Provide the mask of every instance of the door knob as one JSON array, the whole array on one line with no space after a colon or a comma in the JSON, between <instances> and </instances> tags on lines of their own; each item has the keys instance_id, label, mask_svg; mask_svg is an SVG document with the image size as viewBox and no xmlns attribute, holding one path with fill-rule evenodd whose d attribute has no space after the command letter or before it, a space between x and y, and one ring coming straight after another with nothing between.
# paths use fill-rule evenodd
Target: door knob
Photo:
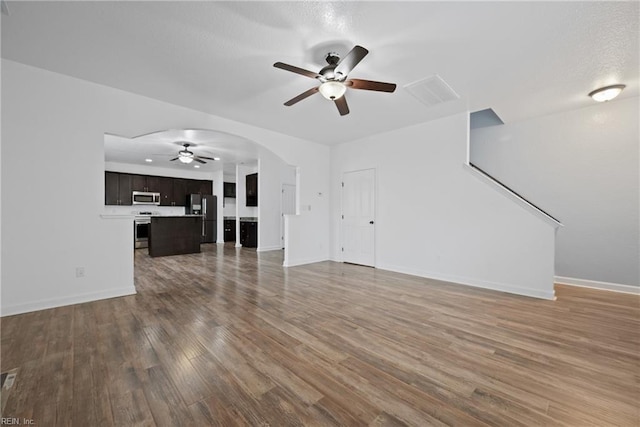
<instances>
[{"instance_id":1,"label":"door knob","mask_svg":"<svg viewBox=\"0 0 640 427\"><path fill-rule=\"evenodd\" d=\"M374 224L374 223L373 219L372 221L369 221L369 224Z\"/></svg>"}]
</instances>

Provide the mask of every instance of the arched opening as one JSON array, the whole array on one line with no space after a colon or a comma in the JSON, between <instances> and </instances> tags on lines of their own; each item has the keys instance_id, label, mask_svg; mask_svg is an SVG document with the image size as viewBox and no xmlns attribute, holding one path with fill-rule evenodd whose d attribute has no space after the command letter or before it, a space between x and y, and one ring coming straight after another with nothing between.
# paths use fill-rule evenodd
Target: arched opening
<instances>
[{"instance_id":1,"label":"arched opening","mask_svg":"<svg viewBox=\"0 0 640 427\"><path fill-rule=\"evenodd\" d=\"M145 220L152 216L176 216L203 212L193 210L189 197L192 193L212 195L215 204L214 214L207 216L211 222L203 222L203 244L233 243L237 247L251 247L260 252L284 249L284 236L283 215L299 212L297 168L288 164L277 155L259 144L244 137L210 129L172 129L153 132L131 137L106 133L104 137L105 169L105 212L134 216L133 246L145 250ZM159 195L148 203L136 201L136 192L153 193ZM113 189L116 174L124 183L121 188ZM284 203L283 194L285 190L294 196Z\"/></svg>"}]
</instances>

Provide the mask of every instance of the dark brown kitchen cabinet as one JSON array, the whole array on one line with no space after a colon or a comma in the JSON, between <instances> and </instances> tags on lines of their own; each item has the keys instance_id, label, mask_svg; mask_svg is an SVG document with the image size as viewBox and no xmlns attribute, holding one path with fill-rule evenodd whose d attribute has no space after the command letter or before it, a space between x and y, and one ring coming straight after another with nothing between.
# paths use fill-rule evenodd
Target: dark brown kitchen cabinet
<instances>
[{"instance_id":1,"label":"dark brown kitchen cabinet","mask_svg":"<svg viewBox=\"0 0 640 427\"><path fill-rule=\"evenodd\" d=\"M224 222L224 241L227 242L235 242L236 240L236 220L234 219L225 219Z\"/></svg>"},{"instance_id":2,"label":"dark brown kitchen cabinet","mask_svg":"<svg viewBox=\"0 0 640 427\"><path fill-rule=\"evenodd\" d=\"M105 205L132 205L132 190L131 175L121 173L105 171Z\"/></svg>"},{"instance_id":3,"label":"dark brown kitchen cabinet","mask_svg":"<svg viewBox=\"0 0 640 427\"><path fill-rule=\"evenodd\" d=\"M203 195L212 195L213 193L213 182L208 180L200 180L199 193Z\"/></svg>"},{"instance_id":4,"label":"dark brown kitchen cabinet","mask_svg":"<svg viewBox=\"0 0 640 427\"><path fill-rule=\"evenodd\" d=\"M133 174L129 176L131 176L131 181L132 191L146 192L150 191L148 188L147 178L149 178L145 175L141 175Z\"/></svg>"},{"instance_id":5,"label":"dark brown kitchen cabinet","mask_svg":"<svg viewBox=\"0 0 640 427\"><path fill-rule=\"evenodd\" d=\"M223 186L223 193L225 198L236 198L236 184L232 182L224 182Z\"/></svg>"},{"instance_id":6,"label":"dark brown kitchen cabinet","mask_svg":"<svg viewBox=\"0 0 640 427\"><path fill-rule=\"evenodd\" d=\"M246 176L246 206L258 206L258 173L254 173Z\"/></svg>"},{"instance_id":7,"label":"dark brown kitchen cabinet","mask_svg":"<svg viewBox=\"0 0 640 427\"><path fill-rule=\"evenodd\" d=\"M240 244L244 247L256 248L258 243L258 237L257 231L258 223L255 221L240 221Z\"/></svg>"},{"instance_id":8,"label":"dark brown kitchen cabinet","mask_svg":"<svg viewBox=\"0 0 640 427\"><path fill-rule=\"evenodd\" d=\"M187 180L180 178L174 178L172 186L173 190L172 199L172 206L186 206L187 186Z\"/></svg>"},{"instance_id":9,"label":"dark brown kitchen cabinet","mask_svg":"<svg viewBox=\"0 0 640 427\"><path fill-rule=\"evenodd\" d=\"M132 205L132 191L160 193L160 206L185 206L187 195L192 194L211 195L213 190L212 181L208 180L199 180L146 175L121 173L105 171L105 205Z\"/></svg>"},{"instance_id":10,"label":"dark brown kitchen cabinet","mask_svg":"<svg viewBox=\"0 0 640 427\"><path fill-rule=\"evenodd\" d=\"M173 182L174 178L159 176L152 176L135 174L131 175L132 191L149 192L160 193L160 206L175 206L175 199L173 195Z\"/></svg>"},{"instance_id":11,"label":"dark brown kitchen cabinet","mask_svg":"<svg viewBox=\"0 0 640 427\"><path fill-rule=\"evenodd\" d=\"M211 195L213 191L212 188L212 182L207 180L196 180L188 179L187 182L187 194Z\"/></svg>"},{"instance_id":12,"label":"dark brown kitchen cabinet","mask_svg":"<svg viewBox=\"0 0 640 427\"><path fill-rule=\"evenodd\" d=\"M174 178L169 177L165 177L149 176L147 181L148 185L149 191L154 192L160 193L160 206L175 206L174 202L173 191L173 184Z\"/></svg>"},{"instance_id":13,"label":"dark brown kitchen cabinet","mask_svg":"<svg viewBox=\"0 0 640 427\"><path fill-rule=\"evenodd\" d=\"M163 189L167 191L167 184L172 178L168 177L131 174L132 186L132 191L151 192L159 192Z\"/></svg>"},{"instance_id":14,"label":"dark brown kitchen cabinet","mask_svg":"<svg viewBox=\"0 0 640 427\"><path fill-rule=\"evenodd\" d=\"M198 180L174 178L174 196L175 206L186 206L186 199L189 194L211 195L213 192L212 185L212 181L206 180Z\"/></svg>"}]
</instances>

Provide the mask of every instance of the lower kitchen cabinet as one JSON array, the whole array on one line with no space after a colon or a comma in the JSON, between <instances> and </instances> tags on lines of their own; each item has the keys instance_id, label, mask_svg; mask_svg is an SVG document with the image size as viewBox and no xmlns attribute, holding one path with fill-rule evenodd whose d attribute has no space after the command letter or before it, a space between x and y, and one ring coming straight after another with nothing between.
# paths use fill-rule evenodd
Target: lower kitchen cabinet
<instances>
[{"instance_id":1,"label":"lower kitchen cabinet","mask_svg":"<svg viewBox=\"0 0 640 427\"><path fill-rule=\"evenodd\" d=\"M235 219L229 220L225 219L224 222L224 241L227 242L235 242L236 240L236 221Z\"/></svg>"},{"instance_id":2,"label":"lower kitchen cabinet","mask_svg":"<svg viewBox=\"0 0 640 427\"><path fill-rule=\"evenodd\" d=\"M257 231L258 223L254 221L241 221L240 226L240 242L243 247L257 248Z\"/></svg>"}]
</instances>

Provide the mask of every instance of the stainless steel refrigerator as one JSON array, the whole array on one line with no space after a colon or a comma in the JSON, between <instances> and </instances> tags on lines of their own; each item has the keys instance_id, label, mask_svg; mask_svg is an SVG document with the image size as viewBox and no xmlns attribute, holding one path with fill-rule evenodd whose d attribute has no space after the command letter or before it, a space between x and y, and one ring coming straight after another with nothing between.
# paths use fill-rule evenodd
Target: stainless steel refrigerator
<instances>
[{"instance_id":1,"label":"stainless steel refrigerator","mask_svg":"<svg viewBox=\"0 0 640 427\"><path fill-rule=\"evenodd\" d=\"M217 239L217 197L212 195L191 194L187 196L186 211L187 214L191 214L202 215L203 220L202 231L202 243L215 243Z\"/></svg>"}]
</instances>

